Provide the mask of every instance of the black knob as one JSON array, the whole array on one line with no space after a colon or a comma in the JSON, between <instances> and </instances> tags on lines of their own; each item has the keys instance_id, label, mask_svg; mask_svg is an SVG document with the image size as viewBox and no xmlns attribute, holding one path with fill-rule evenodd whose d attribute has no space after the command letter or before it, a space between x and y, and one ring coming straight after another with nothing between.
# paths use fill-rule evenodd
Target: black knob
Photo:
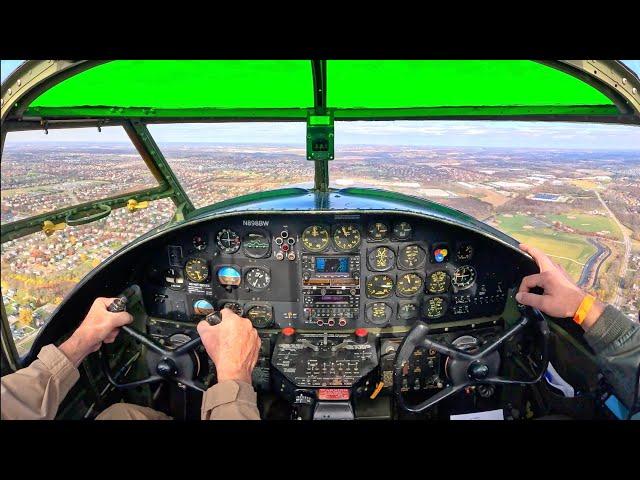
<instances>
[{"instance_id":1,"label":"black knob","mask_svg":"<svg viewBox=\"0 0 640 480\"><path fill-rule=\"evenodd\" d=\"M178 372L176 364L172 360L168 358L163 358L157 365L156 370L158 374L163 377L168 378L177 376Z\"/></svg>"},{"instance_id":2,"label":"black knob","mask_svg":"<svg viewBox=\"0 0 640 480\"><path fill-rule=\"evenodd\" d=\"M205 317L205 321L211 325L214 326L219 324L222 320L219 313L217 312L212 312Z\"/></svg>"},{"instance_id":3,"label":"black knob","mask_svg":"<svg viewBox=\"0 0 640 480\"><path fill-rule=\"evenodd\" d=\"M121 297L114 299L110 305L107 308L108 311L114 313L122 312L126 311L127 304L129 299L125 296L121 296Z\"/></svg>"},{"instance_id":4,"label":"black knob","mask_svg":"<svg viewBox=\"0 0 640 480\"><path fill-rule=\"evenodd\" d=\"M481 380L487 377L489 373L489 368L486 364L477 362L470 365L468 372L470 377L475 380Z\"/></svg>"}]
</instances>

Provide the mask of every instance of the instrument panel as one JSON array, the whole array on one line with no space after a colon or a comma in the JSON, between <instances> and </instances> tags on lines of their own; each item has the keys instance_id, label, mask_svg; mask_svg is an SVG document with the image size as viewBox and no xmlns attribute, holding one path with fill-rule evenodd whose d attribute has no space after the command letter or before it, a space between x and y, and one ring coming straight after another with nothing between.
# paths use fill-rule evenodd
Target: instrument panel
<instances>
[{"instance_id":1,"label":"instrument panel","mask_svg":"<svg viewBox=\"0 0 640 480\"><path fill-rule=\"evenodd\" d=\"M146 267L137 280L143 292L145 304L152 317L181 322L197 322L213 310L228 307L251 320L257 329L293 327L310 330L348 330L361 327L375 328L410 327L418 318L432 324L498 315L504 310L509 289L514 287L521 258L514 251L478 233L443 222L402 213L367 213L353 214L300 212L295 214L236 215L207 221L172 232L161 239L163 243L149 252Z\"/></svg>"}]
</instances>

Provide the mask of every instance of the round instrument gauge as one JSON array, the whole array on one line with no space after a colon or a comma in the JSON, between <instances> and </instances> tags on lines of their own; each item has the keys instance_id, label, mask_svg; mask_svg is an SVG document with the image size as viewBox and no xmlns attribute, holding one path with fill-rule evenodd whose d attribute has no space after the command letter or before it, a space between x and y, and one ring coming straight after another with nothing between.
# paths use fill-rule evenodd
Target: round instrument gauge
<instances>
[{"instance_id":1,"label":"round instrument gauge","mask_svg":"<svg viewBox=\"0 0 640 480\"><path fill-rule=\"evenodd\" d=\"M389 235L389 230L388 226L384 223L380 222L369 223L367 230L367 236L370 241L381 241L387 239Z\"/></svg>"},{"instance_id":2,"label":"round instrument gauge","mask_svg":"<svg viewBox=\"0 0 640 480\"><path fill-rule=\"evenodd\" d=\"M400 275L398 279L396 288L399 295L407 297L415 295L421 291L423 285L423 281L421 277L416 273L407 273Z\"/></svg>"},{"instance_id":3,"label":"round instrument gauge","mask_svg":"<svg viewBox=\"0 0 640 480\"><path fill-rule=\"evenodd\" d=\"M399 222L394 225L393 230L393 235L394 239L402 241L411 239L412 233L412 226L407 222Z\"/></svg>"},{"instance_id":4,"label":"round instrument gauge","mask_svg":"<svg viewBox=\"0 0 640 480\"><path fill-rule=\"evenodd\" d=\"M248 285L255 290L262 290L267 288L270 284L271 279L269 271L265 269L261 268L250 268L245 274L245 279Z\"/></svg>"},{"instance_id":5,"label":"round instrument gauge","mask_svg":"<svg viewBox=\"0 0 640 480\"><path fill-rule=\"evenodd\" d=\"M165 271L165 281L167 285L170 289L177 290L181 289L184 285L184 278L181 271L174 268L170 268Z\"/></svg>"},{"instance_id":6,"label":"round instrument gauge","mask_svg":"<svg viewBox=\"0 0 640 480\"><path fill-rule=\"evenodd\" d=\"M193 245L196 250L201 251L205 250L207 246L207 242L202 235L195 235L192 240Z\"/></svg>"},{"instance_id":7,"label":"round instrument gauge","mask_svg":"<svg viewBox=\"0 0 640 480\"><path fill-rule=\"evenodd\" d=\"M268 255L270 250L270 239L268 235L264 233L255 231L256 232L250 232L245 235L243 242L243 251L248 257L255 258L262 258Z\"/></svg>"},{"instance_id":8,"label":"round instrument gauge","mask_svg":"<svg viewBox=\"0 0 640 480\"><path fill-rule=\"evenodd\" d=\"M381 326L386 325L390 320L392 316L393 312L392 308L387 304L383 302L369 303L366 308L366 317L369 322L376 325Z\"/></svg>"},{"instance_id":9,"label":"round instrument gauge","mask_svg":"<svg viewBox=\"0 0 640 480\"><path fill-rule=\"evenodd\" d=\"M303 231L301 239L302 239L302 243L305 249L311 252L320 252L325 250L329 246L330 235L328 229L319 225L313 225L308 227Z\"/></svg>"},{"instance_id":10,"label":"round instrument gauge","mask_svg":"<svg viewBox=\"0 0 640 480\"><path fill-rule=\"evenodd\" d=\"M255 328L265 328L272 324L273 318L273 312L271 306L258 305L250 307L247 313L247 317L251 322Z\"/></svg>"},{"instance_id":11,"label":"round instrument gauge","mask_svg":"<svg viewBox=\"0 0 640 480\"><path fill-rule=\"evenodd\" d=\"M185 272L187 277L189 281L196 283L203 283L207 281L209 277L209 268L206 260L199 258L192 258L187 261L185 265Z\"/></svg>"},{"instance_id":12,"label":"round instrument gauge","mask_svg":"<svg viewBox=\"0 0 640 480\"><path fill-rule=\"evenodd\" d=\"M425 300L424 307L424 313L427 318L434 319L442 317L446 313L447 307L447 302L445 298L441 297L432 297Z\"/></svg>"},{"instance_id":13,"label":"round instrument gauge","mask_svg":"<svg viewBox=\"0 0 640 480\"><path fill-rule=\"evenodd\" d=\"M450 281L450 277L448 273L444 271L436 271L428 275L427 280L427 292L431 294L436 294L445 293L449 289Z\"/></svg>"},{"instance_id":14,"label":"round instrument gauge","mask_svg":"<svg viewBox=\"0 0 640 480\"><path fill-rule=\"evenodd\" d=\"M366 292L368 297L373 298L384 298L388 297L392 293L394 285L394 280L388 275L374 275L368 278L366 284Z\"/></svg>"},{"instance_id":15,"label":"round instrument gauge","mask_svg":"<svg viewBox=\"0 0 640 480\"><path fill-rule=\"evenodd\" d=\"M398 256L398 264L400 268L405 269L416 269L422 267L426 260L426 254L424 250L419 246L414 244L415 245L408 245L400 249Z\"/></svg>"},{"instance_id":16,"label":"round instrument gauge","mask_svg":"<svg viewBox=\"0 0 640 480\"><path fill-rule=\"evenodd\" d=\"M217 275L218 281L221 285L226 287L235 286L239 286L241 282L241 276L239 271L235 267L227 266L223 266L217 271Z\"/></svg>"},{"instance_id":17,"label":"round instrument gauge","mask_svg":"<svg viewBox=\"0 0 640 480\"><path fill-rule=\"evenodd\" d=\"M377 271L385 271L389 270L394 267L395 259L395 253L390 248L381 246L374 249L367 255L368 263L370 270Z\"/></svg>"},{"instance_id":18,"label":"round instrument gauge","mask_svg":"<svg viewBox=\"0 0 640 480\"><path fill-rule=\"evenodd\" d=\"M343 224L336 227L333 237L334 243L337 249L343 251L347 251L355 249L360 245L361 239L360 231L358 229L356 225L350 224Z\"/></svg>"},{"instance_id":19,"label":"round instrument gauge","mask_svg":"<svg viewBox=\"0 0 640 480\"><path fill-rule=\"evenodd\" d=\"M209 314L214 312L214 308L212 304L208 301L204 299L199 299L194 302L193 305L194 314L197 315L205 316Z\"/></svg>"},{"instance_id":20,"label":"round instrument gauge","mask_svg":"<svg viewBox=\"0 0 640 480\"><path fill-rule=\"evenodd\" d=\"M456 253L456 257L458 261L468 261L472 258L474 253L474 249L472 245L468 243L461 243L457 245Z\"/></svg>"},{"instance_id":21,"label":"round instrument gauge","mask_svg":"<svg viewBox=\"0 0 640 480\"><path fill-rule=\"evenodd\" d=\"M241 245L241 240L239 235L234 231L230 229L224 229L217 233L216 242L221 251L226 254L232 254L238 251Z\"/></svg>"},{"instance_id":22,"label":"round instrument gauge","mask_svg":"<svg viewBox=\"0 0 640 480\"><path fill-rule=\"evenodd\" d=\"M223 303L222 309L227 308L231 310L236 314L240 316L242 316L242 307L239 303L233 302L228 302L224 304Z\"/></svg>"},{"instance_id":23,"label":"round instrument gauge","mask_svg":"<svg viewBox=\"0 0 640 480\"><path fill-rule=\"evenodd\" d=\"M413 320L418 317L418 305L411 303L405 303L407 304L400 305L398 309L398 319L404 321Z\"/></svg>"},{"instance_id":24,"label":"round instrument gauge","mask_svg":"<svg viewBox=\"0 0 640 480\"><path fill-rule=\"evenodd\" d=\"M470 288L475 282L476 278L476 270L472 266L468 265L464 265L456 269L453 276L452 283L458 290L462 290Z\"/></svg>"}]
</instances>

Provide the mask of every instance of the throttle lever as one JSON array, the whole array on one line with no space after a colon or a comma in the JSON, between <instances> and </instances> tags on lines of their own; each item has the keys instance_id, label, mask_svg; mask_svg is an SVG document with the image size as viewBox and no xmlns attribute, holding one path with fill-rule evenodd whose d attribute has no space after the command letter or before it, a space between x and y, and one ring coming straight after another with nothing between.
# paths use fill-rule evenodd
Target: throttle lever
<instances>
[{"instance_id":1,"label":"throttle lever","mask_svg":"<svg viewBox=\"0 0 640 480\"><path fill-rule=\"evenodd\" d=\"M218 325L218 324L222 322L222 319L219 313L220 312L212 312L205 317L205 321L211 325L212 326Z\"/></svg>"},{"instance_id":2,"label":"throttle lever","mask_svg":"<svg viewBox=\"0 0 640 480\"><path fill-rule=\"evenodd\" d=\"M129 299L125 296L120 296L122 297L115 298L112 302L107 308L108 311L113 313L117 313L126 311L128 300Z\"/></svg>"}]
</instances>

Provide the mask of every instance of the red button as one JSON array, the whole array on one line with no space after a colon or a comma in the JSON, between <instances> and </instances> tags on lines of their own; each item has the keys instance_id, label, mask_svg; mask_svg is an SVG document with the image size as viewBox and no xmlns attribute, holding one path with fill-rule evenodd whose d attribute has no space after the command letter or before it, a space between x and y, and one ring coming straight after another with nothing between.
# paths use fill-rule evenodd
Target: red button
<instances>
[{"instance_id":1,"label":"red button","mask_svg":"<svg viewBox=\"0 0 640 480\"><path fill-rule=\"evenodd\" d=\"M357 328L354 333L358 337L366 337L368 334L368 330L365 328Z\"/></svg>"},{"instance_id":2,"label":"red button","mask_svg":"<svg viewBox=\"0 0 640 480\"><path fill-rule=\"evenodd\" d=\"M284 243L281 247L282 251L286 252L287 251L289 250L289 245L285 244Z\"/></svg>"},{"instance_id":3,"label":"red button","mask_svg":"<svg viewBox=\"0 0 640 480\"><path fill-rule=\"evenodd\" d=\"M295 333L295 329L292 327L286 327L282 329L282 334L285 336L291 336Z\"/></svg>"}]
</instances>

